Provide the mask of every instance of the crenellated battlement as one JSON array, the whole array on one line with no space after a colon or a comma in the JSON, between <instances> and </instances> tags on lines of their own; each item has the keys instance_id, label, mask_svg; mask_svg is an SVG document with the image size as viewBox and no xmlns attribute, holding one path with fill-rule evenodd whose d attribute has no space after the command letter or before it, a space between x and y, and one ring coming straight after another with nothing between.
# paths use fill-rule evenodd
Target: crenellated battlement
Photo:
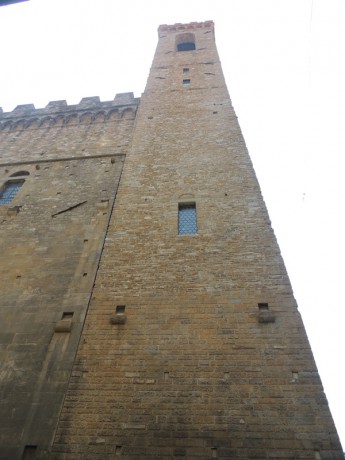
<instances>
[{"instance_id":1,"label":"crenellated battlement","mask_svg":"<svg viewBox=\"0 0 345 460\"><path fill-rule=\"evenodd\" d=\"M214 22L210 20L209 21L199 22L191 22L186 24L178 23L171 25L164 24L159 26L158 31L158 33L163 32L177 32L189 30L193 30L205 28L210 28L214 29Z\"/></svg>"},{"instance_id":2,"label":"crenellated battlement","mask_svg":"<svg viewBox=\"0 0 345 460\"><path fill-rule=\"evenodd\" d=\"M36 109L34 104L30 104L18 105L12 112L3 112L0 107L0 130L6 128L11 130L16 128L23 129L30 127L32 125L39 127L45 124L55 125L55 123L66 124L73 120L75 124L87 122L90 123L101 117L104 121L110 118L122 118L125 113L132 112L134 116L139 104L140 98L135 98L132 92L116 94L114 100L110 101L100 101L100 97L86 97L81 100L79 104L72 105L68 105L66 100L54 101L50 101L45 108Z\"/></svg>"}]
</instances>

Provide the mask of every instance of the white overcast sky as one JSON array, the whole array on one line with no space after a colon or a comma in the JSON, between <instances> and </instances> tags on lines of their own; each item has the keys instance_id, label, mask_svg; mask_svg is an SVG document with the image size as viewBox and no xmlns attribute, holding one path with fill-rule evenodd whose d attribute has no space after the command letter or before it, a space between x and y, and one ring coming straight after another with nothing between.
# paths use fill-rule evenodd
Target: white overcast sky
<instances>
[{"instance_id":1,"label":"white overcast sky","mask_svg":"<svg viewBox=\"0 0 345 460\"><path fill-rule=\"evenodd\" d=\"M37 108L46 106L49 101L66 99L69 104L77 104L82 97L99 95L102 100L112 100L116 93L133 91L137 97L143 92L157 42L157 25L181 22L215 20L216 40L227 84L261 187L290 277L342 443L345 449L345 335L344 330L345 308L345 228L344 207L345 189L344 170L345 134L345 0L68 0L31 0L23 3L0 8L1 55L0 62L0 104L4 111L10 111L18 104L34 103Z\"/></svg>"}]
</instances>

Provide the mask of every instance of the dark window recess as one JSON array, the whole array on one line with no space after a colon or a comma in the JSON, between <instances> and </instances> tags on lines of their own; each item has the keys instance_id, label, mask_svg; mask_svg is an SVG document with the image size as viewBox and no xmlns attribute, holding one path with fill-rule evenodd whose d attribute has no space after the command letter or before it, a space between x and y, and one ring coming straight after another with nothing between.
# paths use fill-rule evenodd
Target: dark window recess
<instances>
[{"instance_id":1,"label":"dark window recess","mask_svg":"<svg viewBox=\"0 0 345 460\"><path fill-rule=\"evenodd\" d=\"M0 205L3 204L7 204L11 202L14 198L23 184L23 181L19 182L20 181L16 182L7 182L4 186L4 187L0 193Z\"/></svg>"},{"instance_id":2,"label":"dark window recess","mask_svg":"<svg viewBox=\"0 0 345 460\"><path fill-rule=\"evenodd\" d=\"M183 68L183 74L188 74L189 72L189 68Z\"/></svg>"},{"instance_id":3,"label":"dark window recess","mask_svg":"<svg viewBox=\"0 0 345 460\"><path fill-rule=\"evenodd\" d=\"M66 320L71 319L73 318L74 312L63 312L62 316L62 320Z\"/></svg>"},{"instance_id":4,"label":"dark window recess","mask_svg":"<svg viewBox=\"0 0 345 460\"><path fill-rule=\"evenodd\" d=\"M116 307L116 314L124 314L125 310L125 306L123 305L119 305L117 306Z\"/></svg>"},{"instance_id":5,"label":"dark window recess","mask_svg":"<svg viewBox=\"0 0 345 460\"><path fill-rule=\"evenodd\" d=\"M213 447L211 448L212 458L217 458L218 456L218 451L217 447Z\"/></svg>"},{"instance_id":6,"label":"dark window recess","mask_svg":"<svg viewBox=\"0 0 345 460\"><path fill-rule=\"evenodd\" d=\"M24 447L23 455L22 456L22 460L32 460L36 459L37 446L31 445L32 446L28 445Z\"/></svg>"},{"instance_id":7,"label":"dark window recess","mask_svg":"<svg viewBox=\"0 0 345 460\"><path fill-rule=\"evenodd\" d=\"M178 215L178 234L182 235L191 234L196 234L197 232L196 206L195 203L191 203L187 204L179 204Z\"/></svg>"},{"instance_id":8,"label":"dark window recess","mask_svg":"<svg viewBox=\"0 0 345 460\"><path fill-rule=\"evenodd\" d=\"M183 82L183 86L189 86L191 82L191 80L189 79L184 79Z\"/></svg>"},{"instance_id":9,"label":"dark window recess","mask_svg":"<svg viewBox=\"0 0 345 460\"><path fill-rule=\"evenodd\" d=\"M193 42L187 42L183 43L179 43L177 46L177 51L188 51L195 50L195 43Z\"/></svg>"},{"instance_id":10,"label":"dark window recess","mask_svg":"<svg viewBox=\"0 0 345 460\"><path fill-rule=\"evenodd\" d=\"M258 303L258 306L259 310L268 310L269 306L268 308L268 303Z\"/></svg>"}]
</instances>

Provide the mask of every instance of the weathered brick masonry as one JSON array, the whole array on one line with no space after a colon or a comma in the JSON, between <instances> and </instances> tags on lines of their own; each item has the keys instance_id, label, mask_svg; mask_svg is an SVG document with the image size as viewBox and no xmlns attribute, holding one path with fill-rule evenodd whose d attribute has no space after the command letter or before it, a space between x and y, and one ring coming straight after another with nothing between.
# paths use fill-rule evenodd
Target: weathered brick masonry
<instances>
[{"instance_id":1,"label":"weathered brick masonry","mask_svg":"<svg viewBox=\"0 0 345 460\"><path fill-rule=\"evenodd\" d=\"M0 119L3 126L2 182L19 169L31 172L11 205L1 207L2 231L10 232L11 238L2 237L2 254L8 267L1 279L3 291L1 313L8 326L1 334L3 363L1 375L4 390L1 441L7 453L0 458L107 459L221 458L226 459L342 459L343 455L290 284L246 147L227 91L215 45L213 22L159 27L158 46L144 93L134 120L137 101L128 95L118 96L113 102L103 103L91 98L71 108L54 103L41 111L23 107L29 114L6 114ZM197 234L178 234L178 205L195 203L197 222ZM69 312L74 311L71 333L62 327L70 320ZM57 111L51 122L46 112Z\"/></svg>"}]
</instances>

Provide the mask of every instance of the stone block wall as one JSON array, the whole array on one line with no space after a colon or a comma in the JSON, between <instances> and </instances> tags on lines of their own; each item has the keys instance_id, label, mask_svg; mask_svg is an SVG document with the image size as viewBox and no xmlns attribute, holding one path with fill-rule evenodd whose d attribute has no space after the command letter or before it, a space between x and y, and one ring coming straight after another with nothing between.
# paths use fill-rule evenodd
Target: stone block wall
<instances>
[{"instance_id":1,"label":"stone block wall","mask_svg":"<svg viewBox=\"0 0 345 460\"><path fill-rule=\"evenodd\" d=\"M156 460L177 458L200 459L343 459L342 451L274 233L223 77L215 43L213 22L160 26L158 45L141 105L130 92L116 97L114 101L100 102L98 98L85 98L77 106L69 106L63 101L51 102L44 110L22 105L10 114L0 114L0 187L13 180L24 180L12 203L0 206L1 295L0 320L7 327L0 333L2 412L0 427L1 459L110 460L115 458ZM178 234L179 206L193 203L196 208L196 234Z\"/></svg>"},{"instance_id":2,"label":"stone block wall","mask_svg":"<svg viewBox=\"0 0 345 460\"><path fill-rule=\"evenodd\" d=\"M214 40L213 22L160 27L158 45L145 92L141 99L131 146L126 161L73 371L59 423L52 452L52 459L112 459L118 456L127 459L217 458L230 459L341 459L341 448L288 278L251 163L225 84ZM178 235L178 207L185 203L195 203L198 234ZM195 50L178 52L176 47L182 35L195 42Z\"/></svg>"},{"instance_id":3,"label":"stone block wall","mask_svg":"<svg viewBox=\"0 0 345 460\"><path fill-rule=\"evenodd\" d=\"M132 131L137 101L131 97L127 107L125 97L120 104L116 100L106 103L87 101L72 107L62 103L50 103L46 109L38 109L28 106L0 116L0 189L10 182L21 180L23 185L10 203L0 205L0 292L0 321L2 325L0 333L0 389L1 393L0 410L0 458L10 460L33 458L47 458L68 384L104 242L106 232Z\"/></svg>"}]
</instances>

